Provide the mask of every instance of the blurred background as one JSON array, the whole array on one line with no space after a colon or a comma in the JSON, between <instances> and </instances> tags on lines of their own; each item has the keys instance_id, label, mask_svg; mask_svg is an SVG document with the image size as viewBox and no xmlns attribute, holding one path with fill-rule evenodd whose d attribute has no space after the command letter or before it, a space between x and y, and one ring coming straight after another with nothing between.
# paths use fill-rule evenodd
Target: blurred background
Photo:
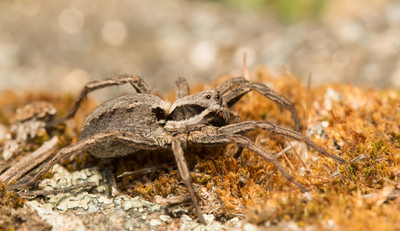
<instances>
[{"instance_id":1,"label":"blurred background","mask_svg":"<svg viewBox=\"0 0 400 231\"><path fill-rule=\"evenodd\" d=\"M311 73L313 85L329 82L344 82L366 87L400 87L400 1L382 0L245 0L193 1L183 0L122 0L118 1L102 0L60 0L54 1L2 0L0 4L0 90L42 90L60 92L78 93L85 83L91 80L109 78L122 73L132 73L142 76L151 87L164 93L172 91L176 77L186 77L192 84L213 79L226 74L240 75L243 55L246 51L249 70L254 72L259 66L264 66L277 75L283 68L304 81ZM97 95L108 99L109 89Z\"/></svg>"}]
</instances>

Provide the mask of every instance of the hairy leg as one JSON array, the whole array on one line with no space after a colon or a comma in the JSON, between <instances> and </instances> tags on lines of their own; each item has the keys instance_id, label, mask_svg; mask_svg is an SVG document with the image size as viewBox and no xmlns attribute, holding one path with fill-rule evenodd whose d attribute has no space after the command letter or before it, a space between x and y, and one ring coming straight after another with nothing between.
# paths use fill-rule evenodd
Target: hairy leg
<instances>
[{"instance_id":1,"label":"hairy leg","mask_svg":"<svg viewBox=\"0 0 400 231\"><path fill-rule=\"evenodd\" d=\"M274 165L275 168L289 181L295 185L303 192L309 192L309 189L308 189L300 183L294 179L292 175L288 172L286 170L274 156L270 153L247 138L241 135L230 135L226 134L222 135L208 135L197 133L193 133L189 138L190 141L201 144L206 145L217 145L226 144L234 142L242 148L247 148L252 151L264 158L268 162Z\"/></svg>"},{"instance_id":2,"label":"hairy leg","mask_svg":"<svg viewBox=\"0 0 400 231\"><path fill-rule=\"evenodd\" d=\"M189 95L190 94L189 90L189 86L185 78L181 77L180 77L175 81L176 87L176 97L177 99L182 98Z\"/></svg>"},{"instance_id":3,"label":"hairy leg","mask_svg":"<svg viewBox=\"0 0 400 231\"><path fill-rule=\"evenodd\" d=\"M292 102L279 94L275 92L270 88L263 84L259 83L251 82L241 77L230 79L222 83L216 88L222 95L229 108L230 107L243 97L247 93L253 90L257 91L260 94L276 103L277 105L290 111L295 124L296 130L301 131L302 127L299 120L297 112ZM233 87L237 85L236 89Z\"/></svg>"},{"instance_id":4,"label":"hairy leg","mask_svg":"<svg viewBox=\"0 0 400 231\"><path fill-rule=\"evenodd\" d=\"M52 127L74 117L84 99L86 98L89 93L93 91L111 86L121 85L129 83L135 88L138 93L151 93L150 89L141 77L135 75L123 74L124 75L119 75L112 79L108 79L104 80L94 81L87 83L80 93L79 97L67 115L62 118L51 121L46 127Z\"/></svg>"},{"instance_id":5,"label":"hairy leg","mask_svg":"<svg viewBox=\"0 0 400 231\"><path fill-rule=\"evenodd\" d=\"M111 132L109 133L103 133L97 134L88 139L82 140L78 142L67 147L63 148L55 154L53 158L43 165L35 176L31 178L28 182L22 184L18 184L13 186L14 189L22 189L31 187L37 183L41 176L47 172L57 163L62 159L68 158L72 156L76 153L81 152L98 144L104 142L111 140L124 142L141 149L142 150L152 150L164 148L157 139L148 137L143 137L139 135L134 134L125 132Z\"/></svg>"},{"instance_id":6,"label":"hairy leg","mask_svg":"<svg viewBox=\"0 0 400 231\"><path fill-rule=\"evenodd\" d=\"M235 134L248 132L257 129L261 129L273 134L276 134L285 136L305 143L312 148L324 156L329 157L339 162L343 163L347 163L347 161L340 157L327 152L326 150L316 144L312 141L306 136L298 132L285 128L269 122L263 121L247 121L238 123L224 126L218 129L217 132L219 134Z\"/></svg>"},{"instance_id":7,"label":"hairy leg","mask_svg":"<svg viewBox=\"0 0 400 231\"><path fill-rule=\"evenodd\" d=\"M205 220L201 210L197 202L196 196L195 195L193 186L191 182L191 179L188 167L187 166L186 160L184 158L184 152L182 146L184 144L184 140L178 137L175 137L172 141L172 148L177 164L180 175L188 190L192 201L193 202L197 212L200 222L205 225L207 224Z\"/></svg>"}]
</instances>

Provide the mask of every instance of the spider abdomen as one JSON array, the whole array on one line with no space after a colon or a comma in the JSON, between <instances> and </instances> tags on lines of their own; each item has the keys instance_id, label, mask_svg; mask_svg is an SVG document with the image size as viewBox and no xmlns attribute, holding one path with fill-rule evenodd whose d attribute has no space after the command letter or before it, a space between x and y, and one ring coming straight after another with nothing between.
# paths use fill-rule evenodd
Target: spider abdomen
<instances>
[{"instance_id":1,"label":"spider abdomen","mask_svg":"<svg viewBox=\"0 0 400 231\"><path fill-rule=\"evenodd\" d=\"M86 139L91 137L96 134L111 132L128 132L146 137L146 136L153 137L161 136L164 134L164 130L161 125L165 119L165 110L169 105L159 97L149 94L133 94L131 95L125 95L110 100L100 105L89 114L84 122L81 134L81 139ZM96 147L88 149L89 153L98 157L110 157L123 156L140 151L138 149L127 144L116 141L111 141L96 145Z\"/></svg>"}]
</instances>

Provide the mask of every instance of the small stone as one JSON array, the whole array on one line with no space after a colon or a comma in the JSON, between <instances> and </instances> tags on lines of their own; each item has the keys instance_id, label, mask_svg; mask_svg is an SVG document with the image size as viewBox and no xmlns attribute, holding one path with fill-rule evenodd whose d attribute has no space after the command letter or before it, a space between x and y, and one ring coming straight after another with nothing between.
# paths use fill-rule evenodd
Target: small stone
<instances>
[{"instance_id":1,"label":"small stone","mask_svg":"<svg viewBox=\"0 0 400 231\"><path fill-rule=\"evenodd\" d=\"M212 223L210 222L214 221L215 217L213 214L204 214L204 217L207 222Z\"/></svg>"},{"instance_id":2,"label":"small stone","mask_svg":"<svg viewBox=\"0 0 400 231\"><path fill-rule=\"evenodd\" d=\"M325 128L329 126L329 121L321 121L321 125Z\"/></svg>"},{"instance_id":3,"label":"small stone","mask_svg":"<svg viewBox=\"0 0 400 231\"><path fill-rule=\"evenodd\" d=\"M150 226L160 226L162 224L160 220L156 219L152 219L150 222Z\"/></svg>"},{"instance_id":4,"label":"small stone","mask_svg":"<svg viewBox=\"0 0 400 231\"><path fill-rule=\"evenodd\" d=\"M230 227L238 227L240 223L239 220L239 218L235 217L231 219L226 222L226 225Z\"/></svg>"},{"instance_id":5,"label":"small stone","mask_svg":"<svg viewBox=\"0 0 400 231\"><path fill-rule=\"evenodd\" d=\"M310 192L306 192L302 194L302 199L303 201L308 202L312 201L313 198L311 193Z\"/></svg>"},{"instance_id":6,"label":"small stone","mask_svg":"<svg viewBox=\"0 0 400 231\"><path fill-rule=\"evenodd\" d=\"M18 142L19 141L13 140L7 140L4 144L3 155L3 159L6 161L10 159L14 154L15 153L16 153L21 149L20 145L21 146Z\"/></svg>"},{"instance_id":7,"label":"small stone","mask_svg":"<svg viewBox=\"0 0 400 231\"><path fill-rule=\"evenodd\" d=\"M335 222L331 219L329 219L327 223L328 225L328 229L333 230L335 226Z\"/></svg>"},{"instance_id":8,"label":"small stone","mask_svg":"<svg viewBox=\"0 0 400 231\"><path fill-rule=\"evenodd\" d=\"M326 110L328 111L332 110L332 107L335 102L339 101L341 97L340 93L334 90L333 88L329 87L328 87L324 95L324 105Z\"/></svg>"},{"instance_id":9,"label":"small stone","mask_svg":"<svg viewBox=\"0 0 400 231\"><path fill-rule=\"evenodd\" d=\"M160 217L159 217L162 221L167 222L171 219L171 217L167 215L160 215Z\"/></svg>"},{"instance_id":10,"label":"small stone","mask_svg":"<svg viewBox=\"0 0 400 231\"><path fill-rule=\"evenodd\" d=\"M192 220L188 215L184 214L183 214L181 218L181 221L192 221Z\"/></svg>"}]
</instances>

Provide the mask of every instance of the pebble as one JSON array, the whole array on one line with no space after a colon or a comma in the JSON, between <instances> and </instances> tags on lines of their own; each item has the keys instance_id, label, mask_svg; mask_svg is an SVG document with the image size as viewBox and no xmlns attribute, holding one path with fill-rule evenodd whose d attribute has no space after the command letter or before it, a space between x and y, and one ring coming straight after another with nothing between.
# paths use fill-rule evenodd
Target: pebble
<instances>
[{"instance_id":1,"label":"pebble","mask_svg":"<svg viewBox=\"0 0 400 231\"><path fill-rule=\"evenodd\" d=\"M183 214L180 219L182 220L180 221L192 221L192 220L188 215L184 214Z\"/></svg>"},{"instance_id":2,"label":"pebble","mask_svg":"<svg viewBox=\"0 0 400 231\"><path fill-rule=\"evenodd\" d=\"M156 219L152 219L150 222L150 226L160 226L162 224L160 220Z\"/></svg>"},{"instance_id":3,"label":"pebble","mask_svg":"<svg viewBox=\"0 0 400 231\"><path fill-rule=\"evenodd\" d=\"M210 223L213 221L214 221L215 217L213 214L204 214L204 217L207 222Z\"/></svg>"},{"instance_id":4,"label":"pebble","mask_svg":"<svg viewBox=\"0 0 400 231\"><path fill-rule=\"evenodd\" d=\"M160 215L159 217L162 221L167 222L171 219L171 217L167 215Z\"/></svg>"}]
</instances>

